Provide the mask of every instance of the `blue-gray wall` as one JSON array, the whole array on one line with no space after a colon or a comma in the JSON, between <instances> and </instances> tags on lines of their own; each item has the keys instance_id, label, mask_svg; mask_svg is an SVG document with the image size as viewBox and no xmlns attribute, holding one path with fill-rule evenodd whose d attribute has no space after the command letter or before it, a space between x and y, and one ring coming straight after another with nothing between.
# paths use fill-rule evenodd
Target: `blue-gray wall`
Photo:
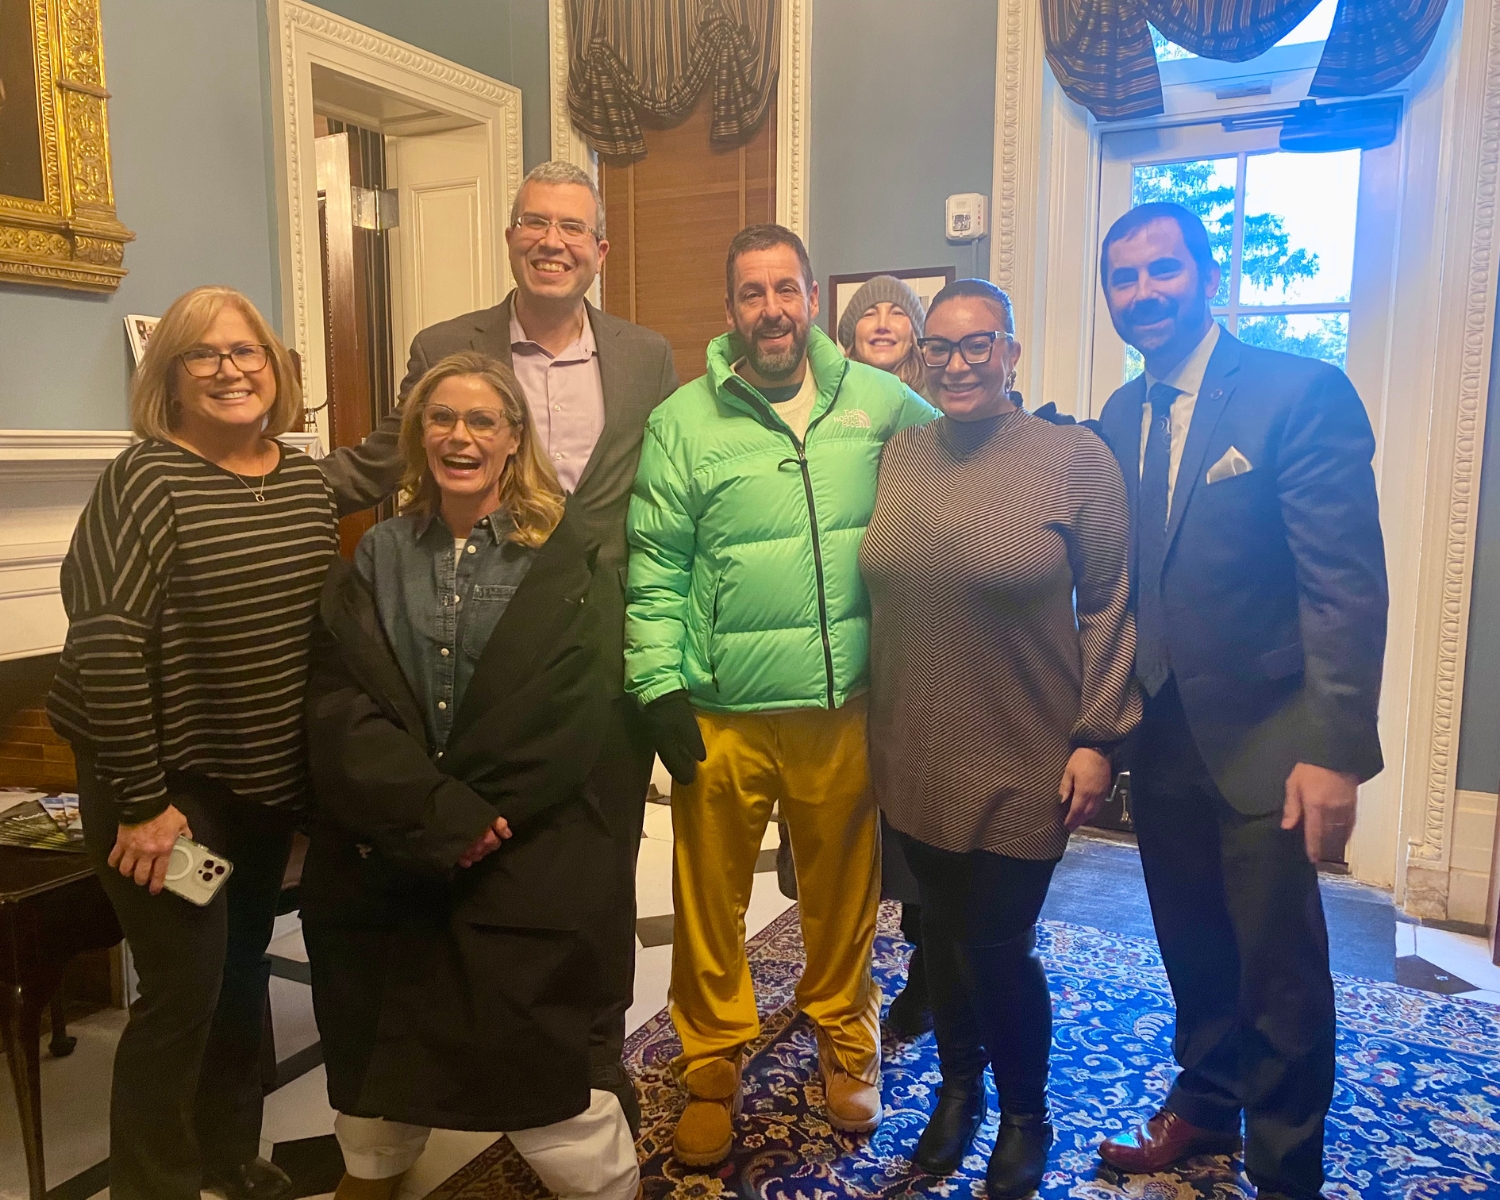
<instances>
[{"instance_id":1,"label":"blue-gray wall","mask_svg":"<svg viewBox=\"0 0 1500 1200\"><path fill-rule=\"evenodd\" d=\"M129 361L122 317L128 313L159 314L174 297L193 285L221 281L241 288L259 305L270 306L277 263L266 173L270 164L262 102L263 17L259 0L103 0L106 75L112 98L109 108L114 181L118 216L138 237L125 248L126 279L110 297L0 284L0 428L125 428Z\"/></svg>"},{"instance_id":2,"label":"blue-gray wall","mask_svg":"<svg viewBox=\"0 0 1500 1200\"><path fill-rule=\"evenodd\" d=\"M1464 790L1500 792L1500 323L1497 324L1492 360L1480 494L1457 772L1457 788Z\"/></svg>"},{"instance_id":3,"label":"blue-gray wall","mask_svg":"<svg viewBox=\"0 0 1500 1200\"><path fill-rule=\"evenodd\" d=\"M129 313L160 314L175 296L203 282L227 283L243 289L274 321L278 319L279 252L275 215L265 0L102 0L116 202L119 217L138 237L125 250L126 279L109 297L0 283L0 428L114 429L127 427L129 358L122 318ZM528 167L548 155L547 0L324 0L328 9L523 89L524 156Z\"/></svg>"},{"instance_id":4,"label":"blue-gray wall","mask_svg":"<svg viewBox=\"0 0 1500 1200\"><path fill-rule=\"evenodd\" d=\"M940 5L918 0L816 0L812 7L810 250L816 276L825 289L829 275L877 270L954 265L960 276L973 274L973 249L948 243L943 236L944 203L948 194L991 191L996 43L998 6L991 0L944 0ZM978 243L979 274L988 275L988 241Z\"/></svg>"}]
</instances>

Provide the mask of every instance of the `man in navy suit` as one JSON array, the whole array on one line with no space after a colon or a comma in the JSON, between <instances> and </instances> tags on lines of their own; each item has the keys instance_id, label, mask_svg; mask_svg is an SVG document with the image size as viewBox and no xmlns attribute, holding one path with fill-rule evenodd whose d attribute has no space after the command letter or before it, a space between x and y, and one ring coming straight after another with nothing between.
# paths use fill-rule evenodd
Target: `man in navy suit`
<instances>
[{"instance_id":1,"label":"man in navy suit","mask_svg":"<svg viewBox=\"0 0 1500 1200\"><path fill-rule=\"evenodd\" d=\"M1376 722L1386 628L1387 585L1373 471L1374 434L1359 398L1345 373L1324 363L1244 345L1214 322L1210 306L1222 278L1201 221L1184 207L1153 202L1133 209L1111 227L1101 253L1102 283L1115 329L1145 357L1145 372L1112 394L1099 423L1125 477L1134 516L1132 574L1138 637L1136 671L1148 700L1131 766L1134 820L1157 934L1178 1010L1174 1052L1182 1069L1161 1109L1141 1126L1103 1142L1100 1157L1121 1172L1155 1172L1196 1154L1238 1152L1243 1113L1246 1169L1260 1196L1304 1200L1321 1195L1323 1126L1333 1089L1335 1018L1326 933L1315 863L1342 850L1354 823L1357 785L1383 769Z\"/></svg>"}]
</instances>

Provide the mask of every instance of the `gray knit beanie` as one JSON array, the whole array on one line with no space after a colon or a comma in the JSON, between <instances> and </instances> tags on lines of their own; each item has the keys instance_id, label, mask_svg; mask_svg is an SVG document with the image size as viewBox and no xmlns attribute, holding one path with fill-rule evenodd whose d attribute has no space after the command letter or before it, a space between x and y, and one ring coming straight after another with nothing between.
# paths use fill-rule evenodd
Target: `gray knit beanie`
<instances>
[{"instance_id":1,"label":"gray knit beanie","mask_svg":"<svg viewBox=\"0 0 1500 1200\"><path fill-rule=\"evenodd\" d=\"M912 289L902 280L890 275L878 275L865 282L854 295L841 316L838 325L838 340L846 352L852 348L855 337L855 325L867 310L880 302L889 302L901 308L911 321L916 337L923 336L926 312L925 307Z\"/></svg>"}]
</instances>

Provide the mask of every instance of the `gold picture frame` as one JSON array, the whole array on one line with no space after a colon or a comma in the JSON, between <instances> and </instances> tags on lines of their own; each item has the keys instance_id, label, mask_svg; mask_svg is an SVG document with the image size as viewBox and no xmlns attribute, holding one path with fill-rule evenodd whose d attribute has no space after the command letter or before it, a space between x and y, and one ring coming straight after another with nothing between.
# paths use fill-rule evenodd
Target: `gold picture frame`
<instances>
[{"instance_id":1,"label":"gold picture frame","mask_svg":"<svg viewBox=\"0 0 1500 1200\"><path fill-rule=\"evenodd\" d=\"M0 281L102 292L114 291L127 270L123 267L124 245L135 236L116 218L109 144L100 0L0 0Z\"/></svg>"}]
</instances>

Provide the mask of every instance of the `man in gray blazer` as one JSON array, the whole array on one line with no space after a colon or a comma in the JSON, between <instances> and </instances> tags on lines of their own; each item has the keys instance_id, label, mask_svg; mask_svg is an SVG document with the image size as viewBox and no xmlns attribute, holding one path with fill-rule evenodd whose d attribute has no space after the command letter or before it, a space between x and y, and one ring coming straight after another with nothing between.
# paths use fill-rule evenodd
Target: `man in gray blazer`
<instances>
[{"instance_id":1,"label":"man in gray blazer","mask_svg":"<svg viewBox=\"0 0 1500 1200\"><path fill-rule=\"evenodd\" d=\"M621 903L619 924L592 932L606 994L591 1034L592 1084L619 1096L634 1133L639 1129L639 1104L620 1059L634 979L634 875L653 756L651 742L633 701L623 693L624 588L628 554L624 526L647 415L679 386L670 346L663 336L602 312L584 299L608 251L603 204L591 179L574 165L552 160L532 169L517 194L506 235L515 290L497 306L430 326L413 339L408 370L399 390L402 401L428 368L455 351L478 350L512 366L523 388L542 443L569 495L568 509L597 550L596 593L604 613L613 686L618 690L600 758L589 780L589 789L616 836ZM344 513L372 506L393 492L402 476L399 406L360 446L336 450L323 465Z\"/></svg>"}]
</instances>

